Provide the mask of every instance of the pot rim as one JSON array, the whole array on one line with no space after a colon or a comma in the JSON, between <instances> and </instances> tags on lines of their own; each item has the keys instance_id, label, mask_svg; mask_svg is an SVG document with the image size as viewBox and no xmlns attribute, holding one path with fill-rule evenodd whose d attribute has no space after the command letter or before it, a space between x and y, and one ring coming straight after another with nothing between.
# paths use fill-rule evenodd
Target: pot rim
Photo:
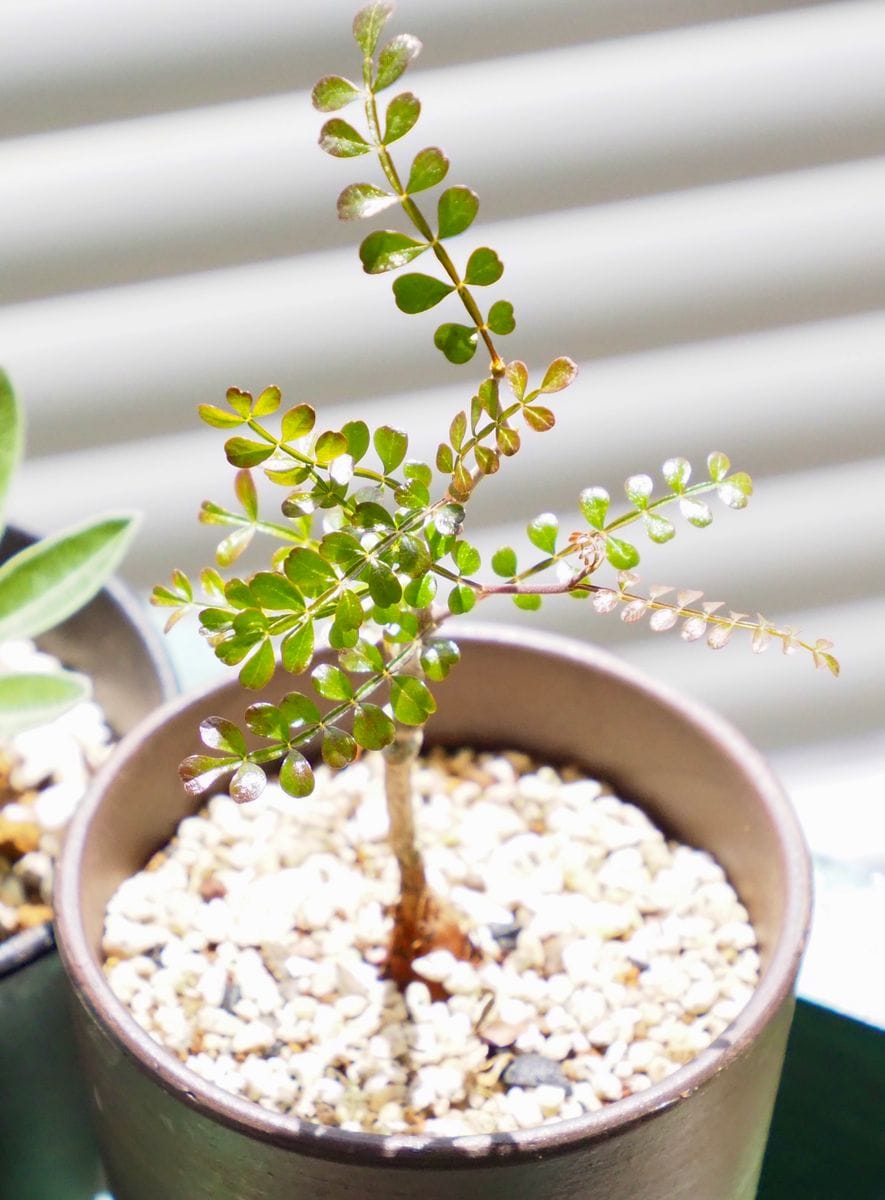
<instances>
[{"instance_id":1,"label":"pot rim","mask_svg":"<svg viewBox=\"0 0 885 1200\"><path fill-rule=\"evenodd\" d=\"M149 619L131 589L115 576L107 580L98 594L110 599L117 616L136 630L153 674L157 680L164 703L178 696L179 689L177 680L157 629ZM27 966L55 948L53 922L49 920L31 929L23 930L0 943L0 980ZM0 534L0 540L8 533L29 543L36 540L36 535L17 525L9 525Z\"/></svg>"},{"instance_id":2,"label":"pot rim","mask_svg":"<svg viewBox=\"0 0 885 1200\"><path fill-rule=\"evenodd\" d=\"M139 1067L193 1109L244 1134L313 1157L352 1159L379 1166L431 1160L436 1165L507 1159L511 1161L565 1152L577 1141L602 1140L644 1121L690 1095L744 1053L791 994L808 934L811 905L811 865L801 828L780 783L759 752L718 714L662 685L605 651L564 636L500 625L463 625L457 633L460 641L491 643L503 649L524 647L547 656L569 659L640 690L704 732L728 758L738 761L761 795L776 835L785 877L790 879L782 922L767 965L749 1002L724 1034L691 1061L658 1084L594 1112L531 1129L504 1133L451 1137L377 1134L347 1131L272 1112L203 1080L143 1030L112 992L87 940L78 899L80 867L93 819L118 768L165 722L178 719L188 710L204 708L214 695L238 686L235 680L216 682L164 704L123 739L110 762L100 770L71 824L59 865L56 918L58 946L65 967L81 1002Z\"/></svg>"}]
</instances>

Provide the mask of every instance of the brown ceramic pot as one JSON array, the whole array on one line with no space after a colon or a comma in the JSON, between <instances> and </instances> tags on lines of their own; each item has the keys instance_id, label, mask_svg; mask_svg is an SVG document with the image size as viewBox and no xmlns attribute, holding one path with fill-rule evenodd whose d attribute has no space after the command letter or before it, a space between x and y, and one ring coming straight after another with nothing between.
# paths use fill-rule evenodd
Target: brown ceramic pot
<instances>
[{"instance_id":1,"label":"brown ceramic pot","mask_svg":"<svg viewBox=\"0 0 885 1200\"><path fill-rule=\"evenodd\" d=\"M52 927L49 923L16 935L0 944L0 1193L5 1196L50 1196L55 1200L91 1200L98 1180L98 1155L85 1113L89 1106L74 1053L65 979L54 946ZM154 629L132 596L117 581L111 580L87 607L38 639L42 648L92 679L95 694L116 734L123 735L176 690L174 677ZM33 542L31 536L10 528L0 542L0 562Z\"/></svg>"},{"instance_id":2,"label":"brown ceramic pot","mask_svg":"<svg viewBox=\"0 0 885 1200\"><path fill-rule=\"evenodd\" d=\"M98 960L105 903L119 882L142 867L192 807L176 780L176 763L196 746L198 721L209 713L238 718L244 700L235 682L168 706L135 731L100 779L68 838L59 896L59 944L77 996L78 1035L91 1085L106 1168L117 1200L413 1200L696 1200L750 1200L754 1196L793 1006L793 986L809 922L809 863L800 831L779 786L755 750L719 719L650 682L604 653L557 638L493 628L460 634L463 662L437 690L439 708L429 728L433 742L521 748L554 762L577 762L644 806L669 833L713 852L725 866L751 912L762 948L763 976L753 999L731 1028L698 1058L655 1087L597 1112L532 1131L451 1139L350 1133L276 1115L206 1084L145 1034L106 986Z\"/></svg>"}]
</instances>

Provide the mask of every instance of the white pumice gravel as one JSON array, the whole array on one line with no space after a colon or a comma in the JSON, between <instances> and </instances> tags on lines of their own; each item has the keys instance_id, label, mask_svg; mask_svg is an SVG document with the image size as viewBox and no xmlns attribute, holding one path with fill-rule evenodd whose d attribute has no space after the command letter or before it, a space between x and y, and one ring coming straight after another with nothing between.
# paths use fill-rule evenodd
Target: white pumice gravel
<instances>
[{"instance_id":1,"label":"white pumice gravel","mask_svg":"<svg viewBox=\"0 0 885 1200\"><path fill-rule=\"evenodd\" d=\"M90 700L78 703L57 719L0 740L0 941L50 919L55 864L66 828L96 769L103 763L112 748L112 736L100 707ZM0 641L0 671L55 672L62 664L27 640Z\"/></svg>"},{"instance_id":2,"label":"white pumice gravel","mask_svg":"<svg viewBox=\"0 0 885 1200\"><path fill-rule=\"evenodd\" d=\"M754 931L722 868L705 852L667 841L640 810L575 772L536 766L523 754L481 755L432 752L415 771L416 819L432 887L453 899L478 954L469 964L440 948L416 962L417 980L401 994L382 974L398 871L384 839L386 824L380 757L369 755L336 775L320 766L313 795L296 801L271 784L257 802L241 807L219 794L200 814L183 820L173 841L118 890L108 905L104 942L108 983L141 1026L202 1078L274 1111L341 1128L387 1134L474 1135L525 1129L590 1112L661 1082L720 1036L752 994L760 966ZM446 1000L433 999L430 984L447 992Z\"/></svg>"}]
</instances>

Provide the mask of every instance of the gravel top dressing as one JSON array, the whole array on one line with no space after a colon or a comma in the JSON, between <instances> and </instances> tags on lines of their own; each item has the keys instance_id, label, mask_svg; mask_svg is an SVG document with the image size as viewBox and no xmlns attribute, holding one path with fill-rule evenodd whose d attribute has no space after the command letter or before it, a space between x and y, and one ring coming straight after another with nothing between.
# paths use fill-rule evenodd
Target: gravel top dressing
<instances>
[{"instance_id":1,"label":"gravel top dressing","mask_svg":"<svg viewBox=\"0 0 885 1200\"><path fill-rule=\"evenodd\" d=\"M52 917L51 903L55 860L59 854L63 832L85 792L92 775L112 749L111 734L100 706L88 700L74 706L60 718L0 740L0 942L21 931L44 923ZM0 671L55 672L62 665L53 657L38 650L31 641L19 640L0 643Z\"/></svg>"},{"instance_id":2,"label":"gravel top dressing","mask_svg":"<svg viewBox=\"0 0 885 1200\"><path fill-rule=\"evenodd\" d=\"M416 816L431 887L455 903L477 953L472 963L437 950L415 963L426 982L411 982L404 995L381 976L397 884L397 867L385 840L387 824L380 759L370 755L335 775L321 766L313 795L293 801L272 785L256 803L239 807L226 796L215 796L200 814L183 820L172 843L120 887L109 904L104 939L106 978L140 1025L202 1078L274 1111L349 1130L451 1136L523 1129L580 1115L649 1087L688 1062L723 1032L748 1000L759 977L755 933L723 870L707 853L668 841L640 810L574 771L538 767L520 753L480 754L432 752L415 771Z\"/></svg>"}]
</instances>

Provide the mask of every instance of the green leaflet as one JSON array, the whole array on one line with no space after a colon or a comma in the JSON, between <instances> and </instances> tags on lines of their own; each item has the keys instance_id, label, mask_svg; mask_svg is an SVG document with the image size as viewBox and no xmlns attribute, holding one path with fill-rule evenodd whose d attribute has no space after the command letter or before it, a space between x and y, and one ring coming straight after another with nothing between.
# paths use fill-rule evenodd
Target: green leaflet
<instances>
[{"instance_id":1,"label":"green leaflet","mask_svg":"<svg viewBox=\"0 0 885 1200\"><path fill-rule=\"evenodd\" d=\"M34 637L54 627L78 610L96 594L121 560L133 537L138 519L131 513L111 516L53 535L19 552L0 567L0 640L15 637Z\"/></svg>"},{"instance_id":2,"label":"green leaflet","mask_svg":"<svg viewBox=\"0 0 885 1200\"><path fill-rule=\"evenodd\" d=\"M421 109L420 100L410 92L406 92L394 97L389 104L387 109L383 141L385 145L389 145L406 135L413 127L419 118Z\"/></svg>"},{"instance_id":3,"label":"green leaflet","mask_svg":"<svg viewBox=\"0 0 885 1200\"><path fill-rule=\"evenodd\" d=\"M382 230L368 235L361 244L359 254L365 273L375 274L393 270L405 265L429 248L428 243L422 242L396 231Z\"/></svg>"},{"instance_id":4,"label":"green leaflet","mask_svg":"<svg viewBox=\"0 0 885 1200\"><path fill-rule=\"evenodd\" d=\"M378 68L375 80L375 90L380 91L396 82L410 64L418 55L423 47L420 40L409 34L400 34L391 39L380 51L378 59Z\"/></svg>"},{"instance_id":5,"label":"green leaflet","mask_svg":"<svg viewBox=\"0 0 885 1200\"><path fill-rule=\"evenodd\" d=\"M421 150L415 157L411 167L406 190L410 194L430 188L441 182L445 177L449 168L449 161L443 151L436 147L431 147Z\"/></svg>"},{"instance_id":6,"label":"green leaflet","mask_svg":"<svg viewBox=\"0 0 885 1200\"><path fill-rule=\"evenodd\" d=\"M466 363L472 359L476 351L478 334L477 330L455 323L445 323L436 330L434 337L434 343L442 352L448 361L456 365Z\"/></svg>"},{"instance_id":7,"label":"green leaflet","mask_svg":"<svg viewBox=\"0 0 885 1200\"><path fill-rule=\"evenodd\" d=\"M426 311L435 306L454 290L453 286L431 276L417 273L411 273L398 277L393 284L393 290L397 307L406 314L415 314Z\"/></svg>"},{"instance_id":8,"label":"green leaflet","mask_svg":"<svg viewBox=\"0 0 885 1200\"><path fill-rule=\"evenodd\" d=\"M445 238L455 236L465 231L473 221L478 211L479 199L476 193L461 184L447 189L441 194L438 203L438 237Z\"/></svg>"}]
</instances>

